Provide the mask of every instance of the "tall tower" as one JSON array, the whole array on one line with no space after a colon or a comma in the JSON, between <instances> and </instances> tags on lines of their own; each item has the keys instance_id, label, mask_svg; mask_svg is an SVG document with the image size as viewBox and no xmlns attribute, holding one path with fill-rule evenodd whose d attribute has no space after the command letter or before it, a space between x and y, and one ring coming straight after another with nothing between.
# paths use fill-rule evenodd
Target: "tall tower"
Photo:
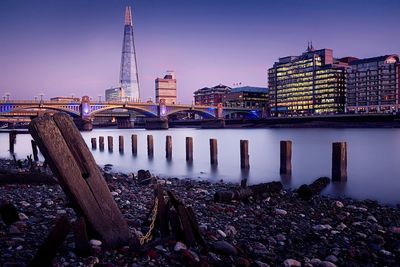
<instances>
[{"instance_id":1,"label":"tall tower","mask_svg":"<svg viewBox=\"0 0 400 267\"><path fill-rule=\"evenodd\" d=\"M123 41L121 61L120 78L120 83L125 92L125 95L129 101L139 101L140 97L139 90L139 85L137 65L135 47L134 42L133 29L131 9L130 6L127 6L125 12L125 17L124 36Z\"/></svg>"}]
</instances>

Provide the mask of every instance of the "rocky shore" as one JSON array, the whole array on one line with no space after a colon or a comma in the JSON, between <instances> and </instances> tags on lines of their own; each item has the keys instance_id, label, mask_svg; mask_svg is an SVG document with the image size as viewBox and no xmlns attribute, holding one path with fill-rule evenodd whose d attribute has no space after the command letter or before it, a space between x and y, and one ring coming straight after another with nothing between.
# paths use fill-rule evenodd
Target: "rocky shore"
<instances>
[{"instance_id":1,"label":"rocky shore","mask_svg":"<svg viewBox=\"0 0 400 267\"><path fill-rule=\"evenodd\" d=\"M243 201L232 201L228 203L214 203L214 193L224 190L235 190L238 185L183 179L169 178L163 179L157 178L153 181L168 190L174 190L177 196L187 205L193 208L204 238L207 243L207 248L189 247L184 243L173 238L161 239L156 235L141 252L133 251L127 246L114 251L103 248L100 240L91 240L91 248L90 255L83 257L76 255L73 235L69 234L54 261L54 266L249 266L400 266L400 207L383 206L372 200L359 201L348 199L337 199L316 195L309 200L304 200L294 191L284 189L275 194L267 194L250 197ZM0 201L12 203L18 210L20 220L8 226L0 219L0 266L26 266L32 258L59 216L66 215L72 220L76 220L76 215L60 186L56 184L1 184L0 189ZM140 236L147 232L149 225L148 218L152 208L154 199L154 185L137 181L136 174L113 173L111 166L103 166L103 172L111 193L127 221L132 232ZM8 160L0 160L0 169L13 169L17 172L29 172L24 168L17 168L13 162Z\"/></svg>"}]
</instances>

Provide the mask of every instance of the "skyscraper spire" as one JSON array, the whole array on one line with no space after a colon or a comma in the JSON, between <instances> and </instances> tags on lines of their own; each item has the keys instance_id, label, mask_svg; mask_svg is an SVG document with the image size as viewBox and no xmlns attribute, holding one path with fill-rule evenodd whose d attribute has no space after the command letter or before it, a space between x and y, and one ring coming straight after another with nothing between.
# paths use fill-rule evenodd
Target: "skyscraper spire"
<instances>
[{"instance_id":1,"label":"skyscraper spire","mask_svg":"<svg viewBox=\"0 0 400 267\"><path fill-rule=\"evenodd\" d=\"M124 36L123 40L121 61L120 78L120 86L125 90L125 95L129 101L140 101L138 72L137 67L135 47L134 43L133 28L131 13L131 8L127 5L125 12L125 17Z\"/></svg>"},{"instance_id":2,"label":"skyscraper spire","mask_svg":"<svg viewBox=\"0 0 400 267\"><path fill-rule=\"evenodd\" d=\"M127 6L125 10L125 25L129 25L132 26L132 20L131 7L129 6Z\"/></svg>"}]
</instances>

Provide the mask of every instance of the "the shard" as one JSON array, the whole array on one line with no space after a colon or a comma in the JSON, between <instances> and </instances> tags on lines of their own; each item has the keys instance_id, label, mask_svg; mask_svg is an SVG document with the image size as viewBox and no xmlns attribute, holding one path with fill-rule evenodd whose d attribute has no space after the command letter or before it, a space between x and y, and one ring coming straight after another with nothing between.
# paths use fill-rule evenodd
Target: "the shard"
<instances>
[{"instance_id":1,"label":"the shard","mask_svg":"<svg viewBox=\"0 0 400 267\"><path fill-rule=\"evenodd\" d=\"M120 83L125 92L125 97L130 101L140 101L139 87L139 83L137 65L135 47L134 42L133 29L131 8L128 6L125 11L125 17L124 36L123 41L121 61L120 78Z\"/></svg>"}]
</instances>

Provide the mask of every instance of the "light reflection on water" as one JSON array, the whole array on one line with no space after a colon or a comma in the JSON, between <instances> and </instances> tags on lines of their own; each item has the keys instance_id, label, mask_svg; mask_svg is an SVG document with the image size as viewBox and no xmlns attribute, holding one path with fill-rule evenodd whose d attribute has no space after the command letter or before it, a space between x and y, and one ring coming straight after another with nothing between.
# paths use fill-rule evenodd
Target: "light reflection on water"
<instances>
[{"instance_id":1,"label":"light reflection on water","mask_svg":"<svg viewBox=\"0 0 400 267\"><path fill-rule=\"evenodd\" d=\"M279 180L283 182L286 187L296 188L304 183L310 183L318 177L325 176L330 176L331 166L331 150L332 142L343 141L348 142L348 183L333 183L323 193L333 195L343 195L360 199L369 198L392 204L400 202L400 165L398 161L400 157L400 129L217 129L184 129L157 130L153 131L139 129L97 129L91 132L81 133L90 148L90 137L105 136L105 150L100 152L99 147L92 151L98 164L103 165L108 163L114 165L114 170L125 172L135 172L140 169L148 169L152 172L161 176L176 177L188 177L196 179L207 179L213 182L222 181L239 183L243 176L247 178L249 184ZM279 171L279 140L293 140L293 148L292 165L293 171L291 176L280 176ZM240 162L239 143L240 139L249 139L250 170L246 172L240 169ZM26 155L31 154L30 135L17 135L16 154L18 158L26 158ZM211 167L209 160L209 138L216 138L218 142L218 167ZM193 137L193 164L188 164L185 159L185 140L187 136ZM8 134L0 133L0 157L5 158L11 157L8 151ZM171 135L173 144L173 155L171 160L165 159L165 140L167 135ZM152 134L154 138L154 158L148 158L146 134ZM131 134L138 134L138 156L133 156L131 152ZM118 153L118 135L124 135L125 145L124 153ZM107 137L110 135L114 137L114 152L109 152L107 148Z\"/></svg>"}]
</instances>

